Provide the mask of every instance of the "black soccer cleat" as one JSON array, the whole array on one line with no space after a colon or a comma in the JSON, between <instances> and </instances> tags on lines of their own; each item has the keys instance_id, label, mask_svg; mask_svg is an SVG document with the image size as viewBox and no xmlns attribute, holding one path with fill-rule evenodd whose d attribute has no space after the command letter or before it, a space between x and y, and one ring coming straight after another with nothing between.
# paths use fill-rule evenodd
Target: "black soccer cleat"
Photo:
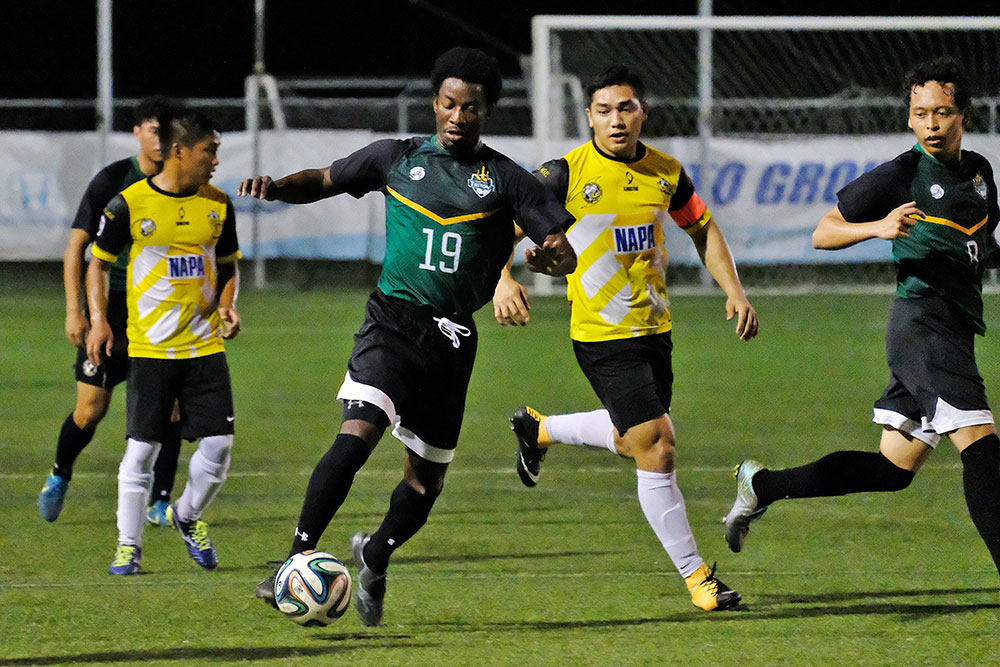
<instances>
[{"instance_id":1,"label":"black soccer cleat","mask_svg":"<svg viewBox=\"0 0 1000 667\"><path fill-rule=\"evenodd\" d=\"M522 406L516 410L510 420L512 429L518 441L518 447L516 459L516 470L523 484L528 487L532 487L537 484L540 473L540 465L545 457L546 450L538 447L538 437L540 425L545 416L530 407Z\"/></svg>"}]
</instances>

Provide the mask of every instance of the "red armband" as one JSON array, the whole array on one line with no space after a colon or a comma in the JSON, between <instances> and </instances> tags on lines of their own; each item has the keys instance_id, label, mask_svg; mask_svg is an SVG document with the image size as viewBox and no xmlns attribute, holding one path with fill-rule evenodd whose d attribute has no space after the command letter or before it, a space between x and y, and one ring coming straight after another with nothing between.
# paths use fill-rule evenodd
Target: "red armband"
<instances>
[{"instance_id":1,"label":"red armband","mask_svg":"<svg viewBox=\"0 0 1000 667\"><path fill-rule=\"evenodd\" d=\"M696 192L692 194L687 203L682 207L676 210L670 210L669 213L677 225L682 229L686 229L694 225L700 221L706 212L707 207Z\"/></svg>"}]
</instances>

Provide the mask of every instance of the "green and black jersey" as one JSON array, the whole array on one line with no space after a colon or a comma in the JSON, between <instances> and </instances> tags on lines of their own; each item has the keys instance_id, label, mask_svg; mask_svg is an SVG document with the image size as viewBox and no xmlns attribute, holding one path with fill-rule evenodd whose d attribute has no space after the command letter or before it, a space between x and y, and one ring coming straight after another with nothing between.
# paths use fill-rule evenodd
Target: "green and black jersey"
<instances>
[{"instance_id":1,"label":"green and black jersey","mask_svg":"<svg viewBox=\"0 0 1000 667\"><path fill-rule=\"evenodd\" d=\"M897 269L897 296L907 298L939 296L949 301L959 310L976 333L986 333L983 318L982 283L985 255L1000 219L996 187L991 166L984 156L965 150L959 162L951 164L940 161L916 147L863 175L838 192L839 210L848 222L869 222L883 218L900 205L913 201L924 214L906 237L894 239L892 243L892 257Z\"/></svg>"},{"instance_id":2,"label":"green and black jersey","mask_svg":"<svg viewBox=\"0 0 1000 667\"><path fill-rule=\"evenodd\" d=\"M147 177L139 167L137 159L133 156L115 162L108 165L95 175L89 184L79 206L71 228L86 231L92 241L97 237L102 214L109 201L127 187ZM119 254L117 261L112 266L109 273L109 288L113 290L126 291L128 252Z\"/></svg>"},{"instance_id":3,"label":"green and black jersey","mask_svg":"<svg viewBox=\"0 0 1000 667\"><path fill-rule=\"evenodd\" d=\"M443 315L469 316L491 299L501 270L511 252L515 219L533 241L540 244L546 236L571 224L573 219L561 204L530 174L507 157L482 144L470 160L460 160L439 146L433 137L416 137L404 140L380 140L332 164L328 170L335 190L357 197L376 190L385 195L386 225L386 252L378 289L388 295L431 308Z\"/></svg>"}]
</instances>

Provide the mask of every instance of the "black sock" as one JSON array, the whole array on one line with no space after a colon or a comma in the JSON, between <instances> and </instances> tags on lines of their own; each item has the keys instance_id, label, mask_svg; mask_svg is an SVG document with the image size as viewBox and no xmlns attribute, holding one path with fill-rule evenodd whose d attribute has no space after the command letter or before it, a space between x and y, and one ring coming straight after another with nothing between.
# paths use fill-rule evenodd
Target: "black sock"
<instances>
[{"instance_id":1,"label":"black sock","mask_svg":"<svg viewBox=\"0 0 1000 667\"><path fill-rule=\"evenodd\" d=\"M355 476L371 454L371 450L363 438L341 433L317 464L310 478L292 546L290 555L315 548L320 537L347 496Z\"/></svg>"},{"instance_id":2,"label":"black sock","mask_svg":"<svg viewBox=\"0 0 1000 667\"><path fill-rule=\"evenodd\" d=\"M994 433L976 441L961 452L964 490L970 517L988 548L996 566L1000 573L1000 438Z\"/></svg>"},{"instance_id":3,"label":"black sock","mask_svg":"<svg viewBox=\"0 0 1000 667\"><path fill-rule=\"evenodd\" d=\"M403 480L397 486L391 496L390 507L379 529L373 534L364 551L365 564L376 573L386 572L389 559L393 552L419 531L425 523L437 496L420 493Z\"/></svg>"},{"instance_id":4,"label":"black sock","mask_svg":"<svg viewBox=\"0 0 1000 667\"><path fill-rule=\"evenodd\" d=\"M74 463L81 451L87 446L94 436L96 429L80 429L75 423L71 412L62 425L58 439L55 462L53 473L67 481L71 480Z\"/></svg>"},{"instance_id":5,"label":"black sock","mask_svg":"<svg viewBox=\"0 0 1000 667\"><path fill-rule=\"evenodd\" d=\"M154 479L150 499L150 504L160 500L169 502L171 493L175 480L181 443L181 422L170 422L153 469Z\"/></svg>"},{"instance_id":6,"label":"black sock","mask_svg":"<svg viewBox=\"0 0 1000 667\"><path fill-rule=\"evenodd\" d=\"M831 496L870 491L898 491L907 487L916 473L897 467L879 452L839 451L827 455L816 461L799 467L780 470L763 470L754 475L752 484L758 499L758 506L766 506L779 499Z\"/></svg>"}]
</instances>

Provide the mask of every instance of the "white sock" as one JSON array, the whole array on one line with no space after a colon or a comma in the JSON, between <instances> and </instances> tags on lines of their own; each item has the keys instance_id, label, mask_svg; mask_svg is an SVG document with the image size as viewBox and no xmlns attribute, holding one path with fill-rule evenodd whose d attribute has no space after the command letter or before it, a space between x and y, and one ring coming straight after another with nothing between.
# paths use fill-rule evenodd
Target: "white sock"
<instances>
[{"instance_id":1,"label":"white sock","mask_svg":"<svg viewBox=\"0 0 1000 667\"><path fill-rule=\"evenodd\" d=\"M685 578L695 572L703 561L699 555L688 521L683 497L676 484L675 473L657 473L637 469L639 503L650 525L679 572Z\"/></svg>"},{"instance_id":2,"label":"white sock","mask_svg":"<svg viewBox=\"0 0 1000 667\"><path fill-rule=\"evenodd\" d=\"M158 442L147 442L128 438L126 451L120 463L118 477L118 492L117 525L119 533L119 543L141 546L143 529L146 517L145 513L153 483L153 466L161 446Z\"/></svg>"},{"instance_id":3,"label":"white sock","mask_svg":"<svg viewBox=\"0 0 1000 667\"><path fill-rule=\"evenodd\" d=\"M600 409L588 412L553 415L548 416L545 421L545 428L553 442L559 442L567 444L602 449L607 449L618 455L614 444L615 434L615 429L607 409Z\"/></svg>"},{"instance_id":4,"label":"white sock","mask_svg":"<svg viewBox=\"0 0 1000 667\"><path fill-rule=\"evenodd\" d=\"M233 435L207 436L201 440L197 449L190 459L188 480L183 493L176 505L178 519L185 522L197 521L220 490L225 480L230 463Z\"/></svg>"}]
</instances>

